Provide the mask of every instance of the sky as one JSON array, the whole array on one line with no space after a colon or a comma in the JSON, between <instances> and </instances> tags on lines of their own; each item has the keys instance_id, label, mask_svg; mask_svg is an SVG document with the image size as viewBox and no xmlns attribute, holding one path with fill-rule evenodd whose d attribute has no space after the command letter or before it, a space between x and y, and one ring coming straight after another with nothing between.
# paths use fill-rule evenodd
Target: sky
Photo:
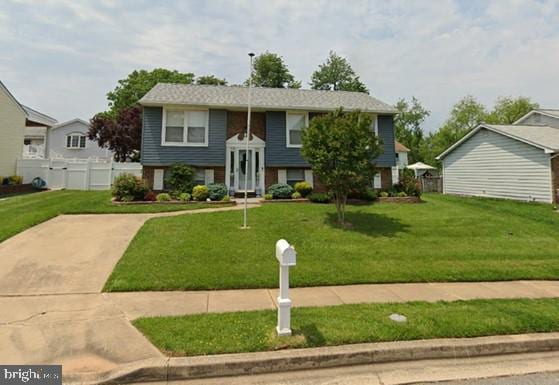
<instances>
[{"instance_id":1,"label":"sky","mask_svg":"<svg viewBox=\"0 0 559 385\"><path fill-rule=\"evenodd\" d=\"M423 128L434 131L445 121L453 104L466 95L473 95L490 108L499 96L527 96L546 108L559 108L559 0L531 0L464 1L444 0L389 1L333 0L210 0L204 1L110 0L2 0L0 4L0 79L20 102L63 121L77 117L88 120L96 113L107 109L106 93L116 87L117 81L136 69L168 68L200 75L211 74L225 78L231 83L241 83L249 76L248 52L262 53L267 50L281 55L292 73L307 88L312 73L326 58L330 49L346 57L374 96L393 105L401 98L417 97L431 113Z\"/></svg>"}]
</instances>

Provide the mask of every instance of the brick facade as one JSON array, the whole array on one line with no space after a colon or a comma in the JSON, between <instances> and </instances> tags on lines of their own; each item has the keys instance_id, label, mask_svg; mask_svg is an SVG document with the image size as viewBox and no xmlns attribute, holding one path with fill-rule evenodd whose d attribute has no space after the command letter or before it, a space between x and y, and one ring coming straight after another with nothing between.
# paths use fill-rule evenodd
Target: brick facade
<instances>
[{"instance_id":1,"label":"brick facade","mask_svg":"<svg viewBox=\"0 0 559 385\"><path fill-rule=\"evenodd\" d=\"M143 173L142 177L146 182L149 188L153 188L154 178L154 169L161 169L165 170L169 168L168 166L143 166ZM225 167L199 167L205 169L214 169L214 183L225 183Z\"/></svg>"},{"instance_id":2,"label":"brick facade","mask_svg":"<svg viewBox=\"0 0 559 385\"><path fill-rule=\"evenodd\" d=\"M381 189L386 190L392 187L392 172L391 168L380 168L379 170L381 178Z\"/></svg>"},{"instance_id":3,"label":"brick facade","mask_svg":"<svg viewBox=\"0 0 559 385\"><path fill-rule=\"evenodd\" d=\"M241 134L240 140L244 136L243 134L247 126L247 113L240 111L228 111L227 134L227 139L231 138L232 136ZM251 112L251 134L255 135L265 141L266 139L266 114L263 112Z\"/></svg>"}]
</instances>

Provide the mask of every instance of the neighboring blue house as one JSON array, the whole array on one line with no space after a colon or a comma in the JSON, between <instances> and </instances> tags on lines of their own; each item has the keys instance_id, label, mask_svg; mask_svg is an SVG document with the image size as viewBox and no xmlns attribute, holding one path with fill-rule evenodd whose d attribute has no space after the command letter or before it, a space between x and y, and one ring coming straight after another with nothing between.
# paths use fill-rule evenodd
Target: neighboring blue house
<instances>
[{"instance_id":1,"label":"neighboring blue house","mask_svg":"<svg viewBox=\"0 0 559 385\"><path fill-rule=\"evenodd\" d=\"M165 170L172 164L178 162L193 165L197 169L196 180L200 183L222 182L236 192L244 191L245 173L249 176L248 192L262 193L269 186L276 183L293 183L305 179L320 190L320 183L313 175L310 165L301 157L301 131L315 115L342 107L346 110L360 110L373 116L374 130L382 140L384 152L377 160L376 164L380 171L375 181L375 187L389 188L392 184L392 168L396 166L393 118L396 111L393 107L374 98L367 94L354 92L265 88L252 88L251 136L247 153L243 138L247 123L248 88L238 86L185 85L160 83L151 89L139 102L143 107L143 122L141 160L144 167L144 176L154 190L163 190Z\"/></svg>"}]
</instances>

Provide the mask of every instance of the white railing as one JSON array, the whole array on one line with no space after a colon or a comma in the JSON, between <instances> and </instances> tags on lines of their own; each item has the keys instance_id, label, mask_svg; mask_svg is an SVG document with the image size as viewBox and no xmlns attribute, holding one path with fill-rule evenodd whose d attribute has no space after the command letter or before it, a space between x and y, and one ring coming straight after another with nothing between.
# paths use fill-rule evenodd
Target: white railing
<instances>
[{"instance_id":1,"label":"white railing","mask_svg":"<svg viewBox=\"0 0 559 385\"><path fill-rule=\"evenodd\" d=\"M115 162L111 160L77 159L35 159L20 159L17 163L17 175L23 176L23 183L30 183L34 178L39 177L46 181L48 188L55 189L94 190L105 190L110 189L115 177L123 173L131 173L137 176L142 176L142 164L129 162L125 163Z\"/></svg>"},{"instance_id":2,"label":"white railing","mask_svg":"<svg viewBox=\"0 0 559 385\"><path fill-rule=\"evenodd\" d=\"M45 155L45 149L44 145L34 145L30 144L28 145L24 145L23 150L22 157L26 159L44 159Z\"/></svg>"}]
</instances>

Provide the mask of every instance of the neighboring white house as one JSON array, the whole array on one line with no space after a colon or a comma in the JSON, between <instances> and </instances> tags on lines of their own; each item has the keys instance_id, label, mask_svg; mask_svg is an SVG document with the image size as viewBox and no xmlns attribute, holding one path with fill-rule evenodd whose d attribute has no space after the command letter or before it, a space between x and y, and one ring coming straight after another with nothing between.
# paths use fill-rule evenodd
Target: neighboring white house
<instances>
[{"instance_id":1,"label":"neighboring white house","mask_svg":"<svg viewBox=\"0 0 559 385\"><path fill-rule=\"evenodd\" d=\"M559 187L559 110L539 109L530 112L512 125L499 125L481 124L439 156L443 166L443 193L453 194L492 197L551 203L556 201Z\"/></svg>"},{"instance_id":2,"label":"neighboring white house","mask_svg":"<svg viewBox=\"0 0 559 385\"><path fill-rule=\"evenodd\" d=\"M21 104L17 100L0 80L0 175L5 176L14 175L16 172L16 161L23 156L40 157L44 155L44 148L47 128L58 122L55 119L48 116Z\"/></svg>"},{"instance_id":3,"label":"neighboring white house","mask_svg":"<svg viewBox=\"0 0 559 385\"><path fill-rule=\"evenodd\" d=\"M112 152L105 148L100 148L96 142L92 141L87 138L87 133L89 129L89 124L81 119L77 118L55 125L48 130L47 149L48 156L51 158L74 158L83 159L90 158L111 159L113 155Z\"/></svg>"},{"instance_id":4,"label":"neighboring white house","mask_svg":"<svg viewBox=\"0 0 559 385\"><path fill-rule=\"evenodd\" d=\"M399 170L406 168L408 165L408 153L410 150L405 146L399 142L395 140L395 144L396 164Z\"/></svg>"}]
</instances>

